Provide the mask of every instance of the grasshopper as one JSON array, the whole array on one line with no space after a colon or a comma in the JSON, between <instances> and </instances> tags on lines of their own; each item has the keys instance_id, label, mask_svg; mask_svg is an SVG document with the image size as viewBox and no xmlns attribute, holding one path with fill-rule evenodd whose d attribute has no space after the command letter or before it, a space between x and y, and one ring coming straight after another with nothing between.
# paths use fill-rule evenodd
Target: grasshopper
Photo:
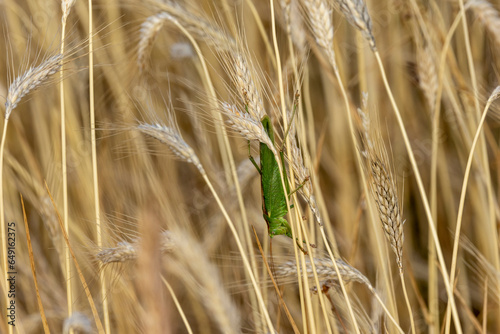
<instances>
[{"instance_id":1,"label":"grasshopper","mask_svg":"<svg viewBox=\"0 0 500 334\"><path fill-rule=\"evenodd\" d=\"M249 143L249 158L258 171L261 177L261 182L262 204L263 216L268 226L268 233L271 238L277 235L285 235L293 239L290 225L285 217L288 212L287 202L281 180L279 165L274 154L267 145L261 142L260 145L260 168L254 159L251 155ZM306 180L293 191L291 192L285 167L283 150L282 147L279 151L287 195L289 200L292 194L299 190L308 180ZM273 127L270 117L266 115L260 120L272 143L275 144ZM296 105L295 105L292 117L289 124L293 121L293 116L296 110ZM285 133L285 139L290 127L290 125ZM300 244L299 248L304 251Z\"/></svg>"}]
</instances>

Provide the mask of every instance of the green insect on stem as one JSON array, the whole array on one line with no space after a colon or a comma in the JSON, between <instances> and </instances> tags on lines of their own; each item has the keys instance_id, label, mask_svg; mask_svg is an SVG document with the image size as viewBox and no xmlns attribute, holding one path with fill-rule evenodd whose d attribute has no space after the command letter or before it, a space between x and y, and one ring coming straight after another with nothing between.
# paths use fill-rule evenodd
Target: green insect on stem
<instances>
[{"instance_id":1,"label":"green insect on stem","mask_svg":"<svg viewBox=\"0 0 500 334\"><path fill-rule=\"evenodd\" d=\"M296 189L291 192L286 171L283 167L283 175L286 189L283 189L279 164L273 151L264 143L260 143L260 169L250 153L250 142L249 144L249 159L259 172L261 176L262 208L263 212L263 216L268 226L268 233L271 238L277 235L285 235L293 239L291 227L285 217L288 212L287 200L284 190L286 190L288 198L299 189L303 186L304 182ZM274 138L274 132L270 118L266 114L261 121L265 130L273 144L275 143ZM282 166L285 166L284 152L280 149L280 157ZM305 250L297 242L298 247L306 254Z\"/></svg>"}]
</instances>

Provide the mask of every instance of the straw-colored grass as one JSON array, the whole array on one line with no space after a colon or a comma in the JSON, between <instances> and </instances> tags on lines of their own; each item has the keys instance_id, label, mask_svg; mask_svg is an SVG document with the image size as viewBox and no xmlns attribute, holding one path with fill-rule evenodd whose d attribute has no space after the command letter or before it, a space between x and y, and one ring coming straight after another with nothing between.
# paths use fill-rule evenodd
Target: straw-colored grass
<instances>
[{"instance_id":1,"label":"straw-colored grass","mask_svg":"<svg viewBox=\"0 0 500 334\"><path fill-rule=\"evenodd\" d=\"M172 1L154 0L66 1L54 2L1 0L0 96L5 112L0 150L1 308L16 304L16 327L10 326L5 313L0 319L0 333L93 333L247 333L476 333L500 332L500 247L498 222L500 218L500 127L498 121L500 8L497 2L486 0L433 1L317 0ZM273 184L261 172L260 152L268 147L275 157ZM286 224L290 235L269 235L271 224ZM16 272L15 297L8 295L7 273ZM8 266L13 250L7 247L15 233L15 269ZM274 141L262 120L271 119ZM270 200L287 213L271 212ZM263 216L281 218L269 223Z\"/></svg>"}]
</instances>

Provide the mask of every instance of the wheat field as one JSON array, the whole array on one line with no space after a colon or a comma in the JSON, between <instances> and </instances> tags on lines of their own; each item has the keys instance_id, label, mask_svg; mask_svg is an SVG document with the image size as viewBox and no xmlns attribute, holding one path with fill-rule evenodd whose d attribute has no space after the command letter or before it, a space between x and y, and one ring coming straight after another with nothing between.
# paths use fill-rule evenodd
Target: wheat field
<instances>
[{"instance_id":1,"label":"wheat field","mask_svg":"<svg viewBox=\"0 0 500 334\"><path fill-rule=\"evenodd\" d=\"M500 2L492 0L198 0L130 0L82 1L0 0L0 97L4 115L0 147L1 333L500 333L500 107Z\"/></svg>"}]
</instances>

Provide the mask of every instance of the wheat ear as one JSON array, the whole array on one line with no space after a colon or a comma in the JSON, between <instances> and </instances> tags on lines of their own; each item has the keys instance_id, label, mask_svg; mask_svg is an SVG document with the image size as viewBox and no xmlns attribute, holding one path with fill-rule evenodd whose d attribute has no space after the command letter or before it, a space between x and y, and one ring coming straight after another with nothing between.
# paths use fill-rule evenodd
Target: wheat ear
<instances>
[{"instance_id":1,"label":"wheat ear","mask_svg":"<svg viewBox=\"0 0 500 334\"><path fill-rule=\"evenodd\" d=\"M146 68L147 64L147 58L149 55L154 41L158 33L161 29L167 19L167 14L162 12L155 15L149 17L141 24L140 33L140 40L138 45L137 56L137 62L140 72L144 72Z\"/></svg>"},{"instance_id":2,"label":"wheat ear","mask_svg":"<svg viewBox=\"0 0 500 334\"><path fill-rule=\"evenodd\" d=\"M112 263L121 263L136 260L140 242L139 237L131 242L123 241L118 242L116 245L117 246L105 248L96 254L96 259L100 262L102 266L105 266ZM163 231L160 238L161 252L164 254L170 253L176 246L176 241L174 235L169 231Z\"/></svg>"},{"instance_id":3,"label":"wheat ear","mask_svg":"<svg viewBox=\"0 0 500 334\"><path fill-rule=\"evenodd\" d=\"M340 9L348 21L362 33L363 37L367 40L369 44L371 49L375 52L376 48L375 40L372 29L372 22L365 3L363 0L337 0L339 5Z\"/></svg>"},{"instance_id":4,"label":"wheat ear","mask_svg":"<svg viewBox=\"0 0 500 334\"><path fill-rule=\"evenodd\" d=\"M94 333L94 329L90 320L86 315L80 312L74 312L71 316L65 319L63 325L63 334L79 333L83 334L87 334Z\"/></svg>"},{"instance_id":5,"label":"wheat ear","mask_svg":"<svg viewBox=\"0 0 500 334\"><path fill-rule=\"evenodd\" d=\"M437 93L438 89L438 78L435 64L430 51L429 46L424 48L420 47L417 52L417 67L419 79L419 85L423 92L428 103L429 110L434 111L436 100Z\"/></svg>"},{"instance_id":6,"label":"wheat ear","mask_svg":"<svg viewBox=\"0 0 500 334\"><path fill-rule=\"evenodd\" d=\"M72 8L74 5L76 1L77 0L62 0L61 2L62 16L62 20L63 24L65 24ZM64 29L63 32L64 34Z\"/></svg>"},{"instance_id":7,"label":"wheat ear","mask_svg":"<svg viewBox=\"0 0 500 334\"><path fill-rule=\"evenodd\" d=\"M367 278L356 269L340 259L336 259L336 263L343 280L347 283L352 282L359 282L371 287L371 284ZM336 271L330 258L313 258L316 271L318 278L322 281L334 281L338 282L338 279L336 275ZM284 263L276 265L275 272L276 276L284 278L297 275L296 263L293 261L288 261ZM306 259L306 271L308 278L313 279L313 271L310 260Z\"/></svg>"},{"instance_id":8,"label":"wheat ear","mask_svg":"<svg viewBox=\"0 0 500 334\"><path fill-rule=\"evenodd\" d=\"M404 240L403 227L403 223L401 216L396 189L393 177L380 157L374 156L370 158L370 166L373 179L372 193L375 200L384 231L396 256L397 263L400 271L403 271L403 244Z\"/></svg>"},{"instance_id":9,"label":"wheat ear","mask_svg":"<svg viewBox=\"0 0 500 334\"><path fill-rule=\"evenodd\" d=\"M263 101L252 76L251 68L247 59L243 52L233 52L227 60L231 62L228 65L228 71L231 76L240 96L242 103L246 108L246 110L254 120L261 120L266 114L264 110Z\"/></svg>"},{"instance_id":10,"label":"wheat ear","mask_svg":"<svg viewBox=\"0 0 500 334\"><path fill-rule=\"evenodd\" d=\"M497 46L500 45L500 16L498 11L494 7L491 3L486 0L469 0L465 5L465 9L471 9L478 18L484 25L494 39Z\"/></svg>"},{"instance_id":11,"label":"wheat ear","mask_svg":"<svg viewBox=\"0 0 500 334\"><path fill-rule=\"evenodd\" d=\"M277 156L277 151L268 135L267 134L262 124L259 120L254 119L249 113L239 111L237 106L226 103L222 103L222 109L224 114L228 117L227 124L235 131L239 133L246 139L250 141L256 140L267 145L270 150Z\"/></svg>"},{"instance_id":12,"label":"wheat ear","mask_svg":"<svg viewBox=\"0 0 500 334\"><path fill-rule=\"evenodd\" d=\"M224 50L229 51L237 49L237 42L232 38L222 29L213 23L208 21L203 17L199 15L195 15L182 7L181 6L170 1L166 1L162 3L157 2L158 8L171 15L171 19L179 21L188 31L199 39L213 46L219 50Z\"/></svg>"},{"instance_id":13,"label":"wheat ear","mask_svg":"<svg viewBox=\"0 0 500 334\"><path fill-rule=\"evenodd\" d=\"M59 71L62 65L63 55L59 53L49 57L36 67L31 67L21 75L15 78L13 82L10 84L7 95L5 105L5 119L8 120L11 114L23 97L33 90L39 87L47 81L51 76Z\"/></svg>"},{"instance_id":14,"label":"wheat ear","mask_svg":"<svg viewBox=\"0 0 500 334\"><path fill-rule=\"evenodd\" d=\"M338 276L340 275L343 281L347 283L357 282L365 285L376 298L388 316L400 333L404 333L400 326L391 314L374 288L366 276L344 261L340 259L336 259L335 266L330 258L313 258L314 264L314 269L310 260L306 258L306 266L305 270L308 278L313 279L315 273L323 286L332 287L339 287L339 281ZM288 261L284 263L278 264L277 263L275 272L277 277L282 279L291 278L295 278L297 274L297 268L294 261ZM317 291L320 287L315 287Z\"/></svg>"},{"instance_id":15,"label":"wheat ear","mask_svg":"<svg viewBox=\"0 0 500 334\"><path fill-rule=\"evenodd\" d=\"M167 145L174 154L181 160L191 163L204 175L205 172L197 156L194 151L184 140L180 135L177 129L163 125L159 123L152 124L142 123L137 126L137 130Z\"/></svg>"},{"instance_id":16,"label":"wheat ear","mask_svg":"<svg viewBox=\"0 0 500 334\"><path fill-rule=\"evenodd\" d=\"M140 33L140 38L137 53L137 61L140 72L144 72L147 67L147 58L151 51L152 46L159 32L167 21L177 21L189 32L194 35L199 39L209 43L217 49L225 51L236 49L236 42L221 29L207 21L201 17L195 16L176 5L168 3L160 7L165 10L149 17L141 24Z\"/></svg>"}]
</instances>

